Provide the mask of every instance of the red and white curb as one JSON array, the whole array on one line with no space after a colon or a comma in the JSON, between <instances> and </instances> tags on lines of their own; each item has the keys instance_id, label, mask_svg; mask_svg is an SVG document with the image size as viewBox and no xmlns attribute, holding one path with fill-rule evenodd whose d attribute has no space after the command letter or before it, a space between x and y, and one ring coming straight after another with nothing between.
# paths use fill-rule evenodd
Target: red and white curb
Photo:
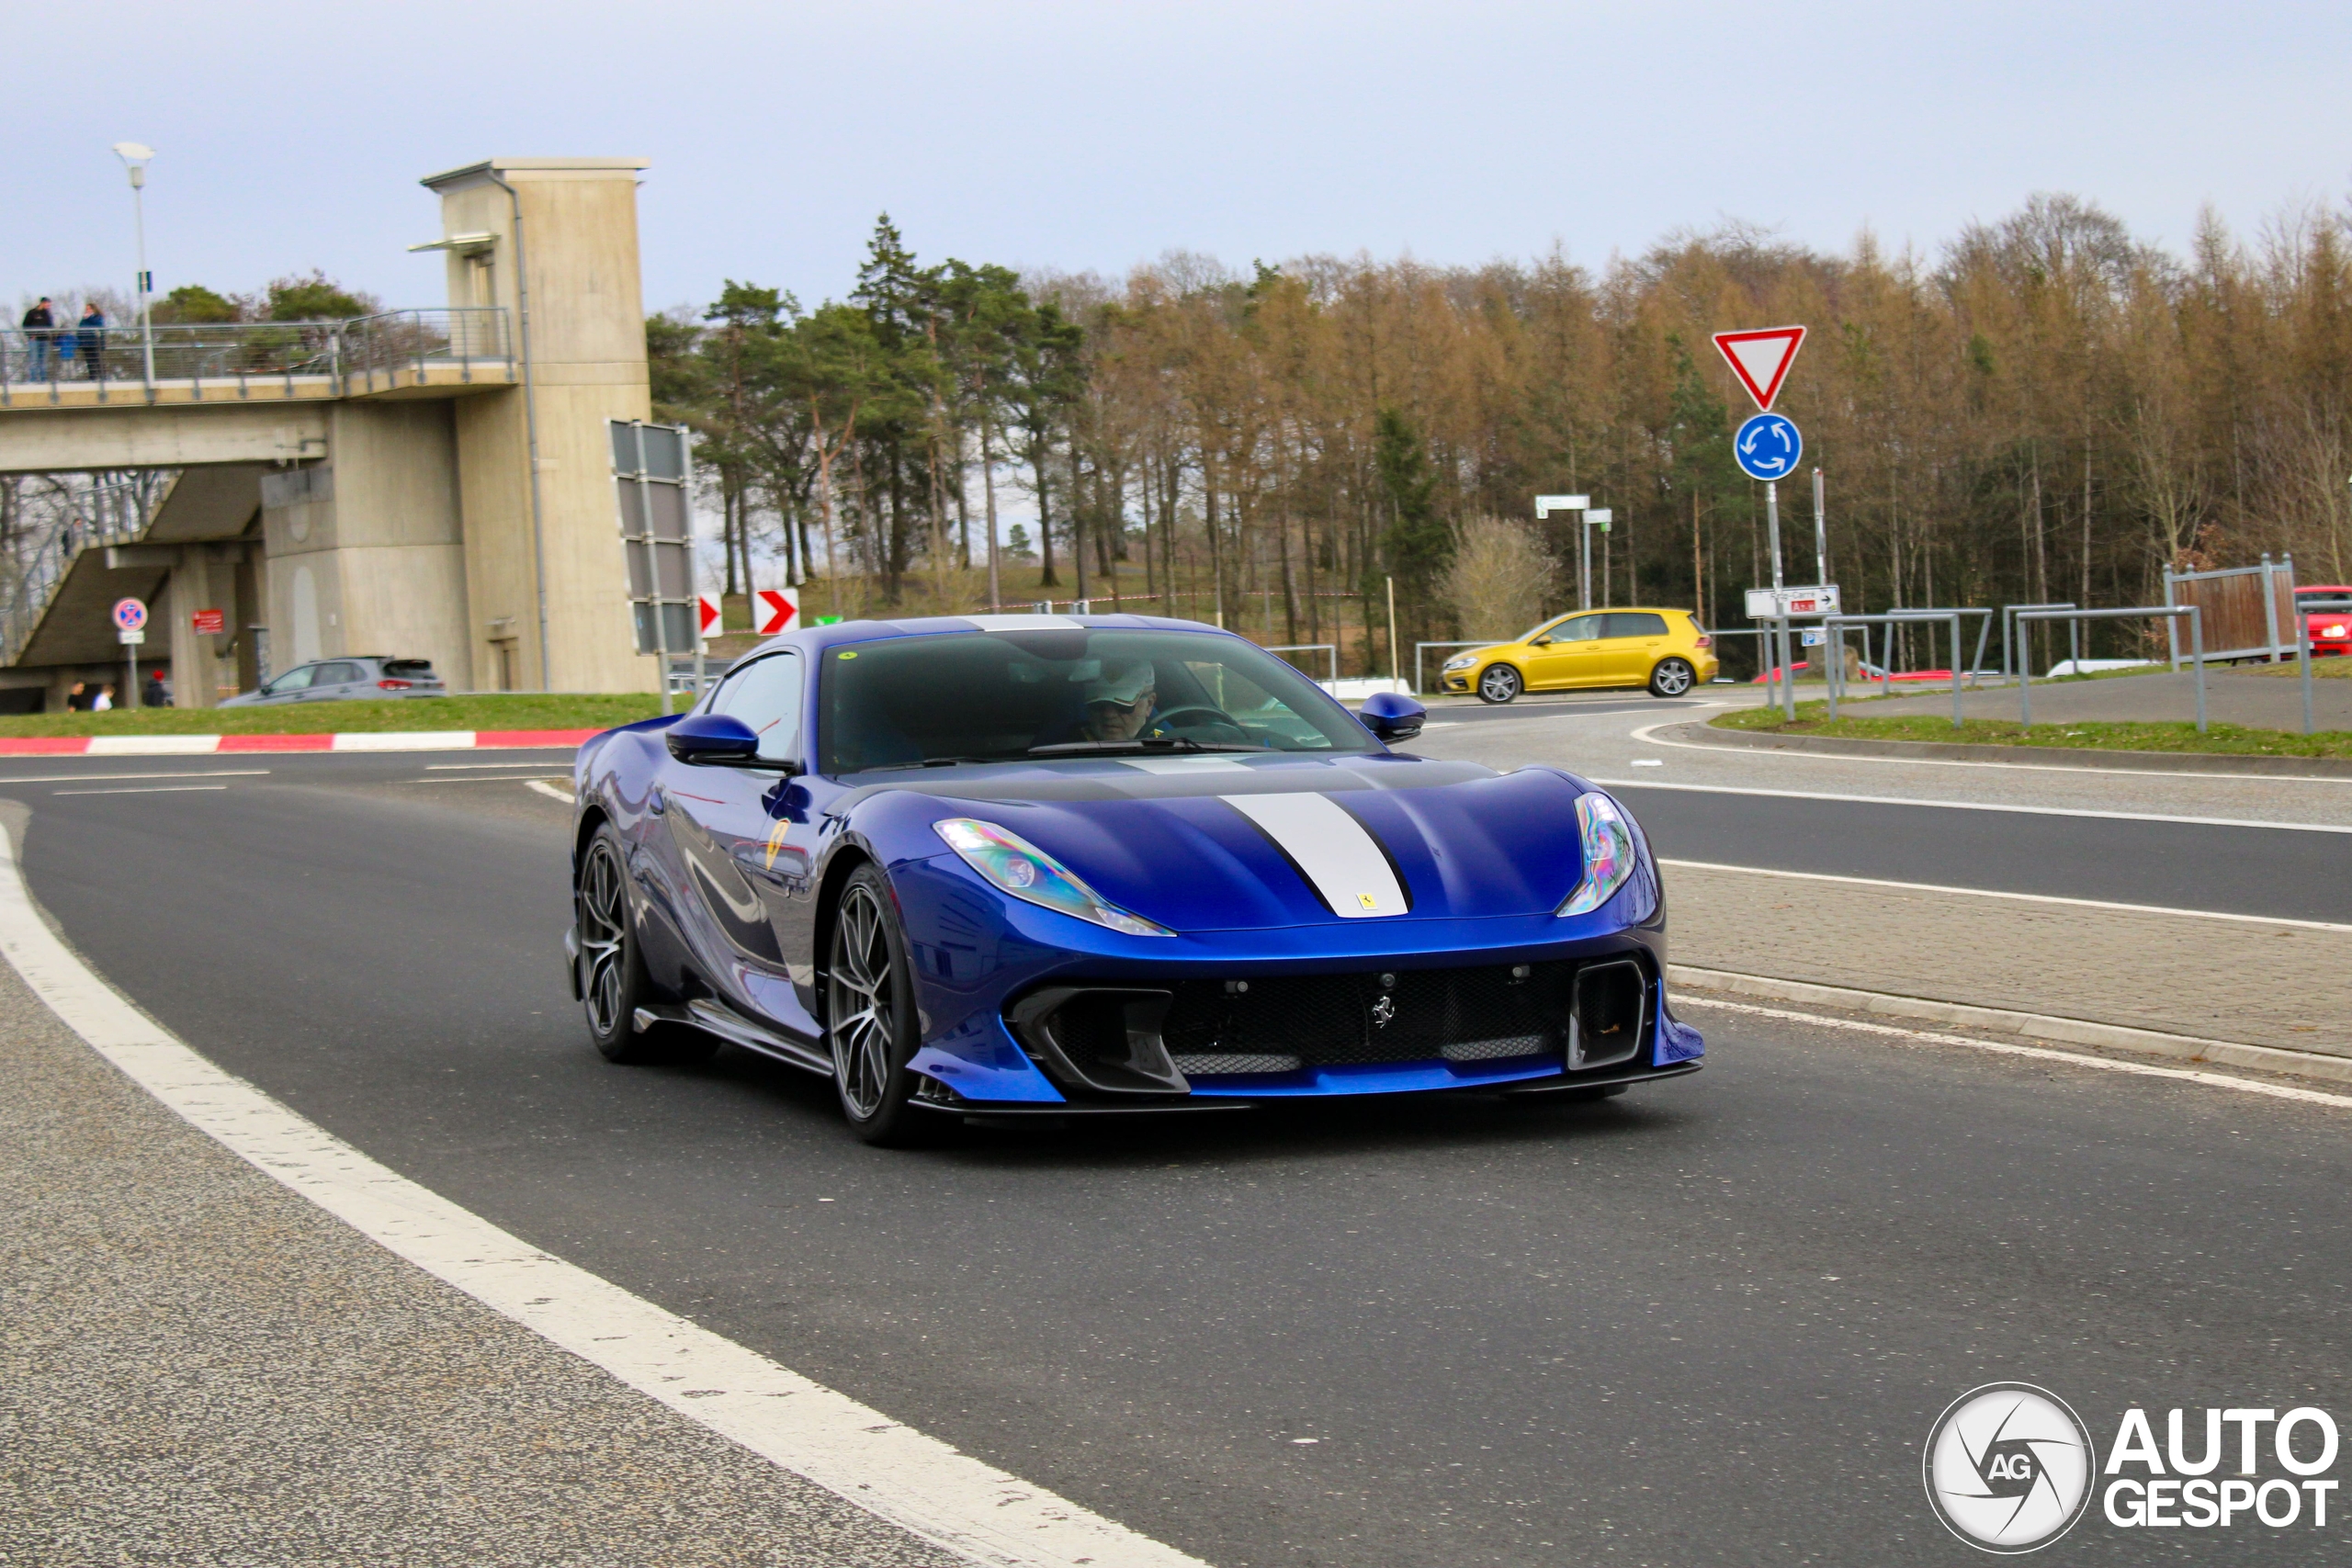
<instances>
[{"instance_id":1,"label":"red and white curb","mask_svg":"<svg viewBox=\"0 0 2352 1568\"><path fill-rule=\"evenodd\" d=\"M573 749L603 731L599 728L477 731L348 732L298 734L157 735L35 738L0 738L0 757L65 756L169 756L265 753L435 751L481 749Z\"/></svg>"}]
</instances>

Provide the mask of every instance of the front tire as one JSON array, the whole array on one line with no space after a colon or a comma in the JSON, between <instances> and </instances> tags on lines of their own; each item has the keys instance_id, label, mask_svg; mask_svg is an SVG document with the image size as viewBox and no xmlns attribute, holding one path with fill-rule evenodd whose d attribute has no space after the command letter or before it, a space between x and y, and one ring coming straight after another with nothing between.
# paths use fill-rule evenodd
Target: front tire
<instances>
[{"instance_id":1,"label":"front tire","mask_svg":"<svg viewBox=\"0 0 2352 1568\"><path fill-rule=\"evenodd\" d=\"M1686 660L1674 656L1661 660L1655 668L1648 684L1648 690L1653 696L1662 698L1679 697L1688 694L1696 683L1695 669Z\"/></svg>"},{"instance_id":2,"label":"front tire","mask_svg":"<svg viewBox=\"0 0 2352 1568\"><path fill-rule=\"evenodd\" d=\"M1477 694L1482 701L1490 705L1506 705L1515 700L1523 689L1523 680L1517 669L1506 663L1498 663L1489 666L1479 674L1476 686Z\"/></svg>"},{"instance_id":3,"label":"front tire","mask_svg":"<svg viewBox=\"0 0 2352 1568\"><path fill-rule=\"evenodd\" d=\"M911 1144L936 1131L927 1112L910 1104L921 1080L907 1067L921 1044L911 967L888 878L871 863L854 871L842 893L831 934L825 987L827 1039L833 1060L837 1093L845 1120L862 1141L885 1145Z\"/></svg>"},{"instance_id":4,"label":"front tire","mask_svg":"<svg viewBox=\"0 0 2352 1568\"><path fill-rule=\"evenodd\" d=\"M636 1010L655 1000L628 905L626 861L617 832L607 823L598 828L583 858L575 888L575 919L579 939L578 982L589 1032L601 1055L609 1061L625 1065L705 1060L715 1054L718 1043L706 1034L673 1023L658 1022L641 1032L635 1023Z\"/></svg>"}]
</instances>

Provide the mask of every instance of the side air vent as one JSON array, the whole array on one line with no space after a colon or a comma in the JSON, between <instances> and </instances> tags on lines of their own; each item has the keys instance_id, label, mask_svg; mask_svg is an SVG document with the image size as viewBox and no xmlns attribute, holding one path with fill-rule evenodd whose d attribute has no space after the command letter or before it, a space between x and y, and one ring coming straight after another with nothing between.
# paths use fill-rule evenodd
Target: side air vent
<instances>
[{"instance_id":1,"label":"side air vent","mask_svg":"<svg viewBox=\"0 0 2352 1568\"><path fill-rule=\"evenodd\" d=\"M1047 987L1029 995L1012 1008L1009 1019L1022 1045L1064 1085L1112 1094L1189 1093L1189 1084L1171 1059L1160 1030L1172 998L1164 990Z\"/></svg>"},{"instance_id":2,"label":"side air vent","mask_svg":"<svg viewBox=\"0 0 2352 1568\"><path fill-rule=\"evenodd\" d=\"M1586 965L1576 972L1566 1066L1571 1072L1616 1065L1630 1060L1639 1052L1646 1037L1643 1027L1648 987L1641 966L1630 958Z\"/></svg>"}]
</instances>

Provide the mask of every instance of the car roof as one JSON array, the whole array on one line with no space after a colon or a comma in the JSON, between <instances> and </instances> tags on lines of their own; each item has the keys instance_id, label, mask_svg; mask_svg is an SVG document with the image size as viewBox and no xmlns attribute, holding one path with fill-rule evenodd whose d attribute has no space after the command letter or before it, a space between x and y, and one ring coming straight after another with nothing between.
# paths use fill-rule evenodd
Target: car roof
<instances>
[{"instance_id":1,"label":"car roof","mask_svg":"<svg viewBox=\"0 0 2352 1568\"><path fill-rule=\"evenodd\" d=\"M742 657L748 659L775 649L796 649L816 655L830 648L901 637L986 632L1009 632L1083 629L1148 629L1187 633L1247 641L1233 633L1203 622L1129 614L1066 615L1015 613L850 621L788 631L759 645Z\"/></svg>"}]
</instances>

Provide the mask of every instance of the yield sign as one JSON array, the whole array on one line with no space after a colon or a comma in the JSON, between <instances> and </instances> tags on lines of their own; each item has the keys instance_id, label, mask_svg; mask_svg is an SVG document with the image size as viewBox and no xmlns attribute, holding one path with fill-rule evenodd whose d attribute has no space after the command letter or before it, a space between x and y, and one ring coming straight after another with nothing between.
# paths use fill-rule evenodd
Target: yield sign
<instances>
[{"instance_id":1,"label":"yield sign","mask_svg":"<svg viewBox=\"0 0 2352 1568\"><path fill-rule=\"evenodd\" d=\"M799 608L795 592L788 589L759 591L754 596L753 609L758 635L764 637L777 635L786 630L798 615Z\"/></svg>"},{"instance_id":2,"label":"yield sign","mask_svg":"<svg viewBox=\"0 0 2352 1568\"><path fill-rule=\"evenodd\" d=\"M699 635L706 637L716 628L719 626L721 620L721 609L718 600L709 595L697 595L695 602Z\"/></svg>"},{"instance_id":3,"label":"yield sign","mask_svg":"<svg viewBox=\"0 0 2352 1568\"><path fill-rule=\"evenodd\" d=\"M1714 333L1713 342L1762 412L1770 412L1807 330L1798 325L1752 331Z\"/></svg>"}]
</instances>

